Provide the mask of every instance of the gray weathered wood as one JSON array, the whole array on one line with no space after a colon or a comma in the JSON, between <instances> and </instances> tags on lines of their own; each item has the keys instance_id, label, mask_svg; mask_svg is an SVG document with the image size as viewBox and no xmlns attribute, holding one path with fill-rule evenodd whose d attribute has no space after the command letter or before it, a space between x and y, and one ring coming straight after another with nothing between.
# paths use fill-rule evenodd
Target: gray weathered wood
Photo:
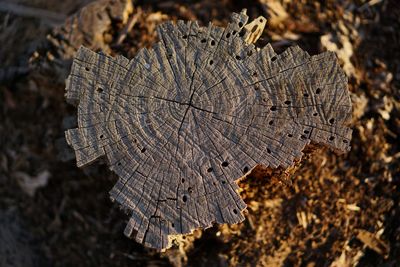
<instances>
[{"instance_id":1,"label":"gray weathered wood","mask_svg":"<svg viewBox=\"0 0 400 267\"><path fill-rule=\"evenodd\" d=\"M261 49L246 43L251 33L245 28L248 18L244 11L240 14L233 14L231 22L224 28L214 26L200 27L197 22L178 21L176 25L170 22L161 25L158 29L160 40L150 49L143 48L134 59L129 60L121 56L115 58L81 47L76 55L66 87L66 99L78 107L78 128L66 131L66 140L75 150L78 167L84 166L103 156L107 159L110 169L120 177L110 193L111 198L119 203L131 216L124 233L149 247L160 249L167 248L173 235L189 233L197 228L208 228L214 223L238 223L244 219L242 211L247 207L238 194L236 181L258 164L273 168L293 166L295 160L302 158L302 150L311 142L324 145L342 153L350 149L351 130L346 126L351 118L351 104L347 87L347 79L340 67L334 54L328 52L312 57L298 47L291 47L278 56L269 44ZM252 38L260 37L257 32Z\"/></svg>"}]
</instances>

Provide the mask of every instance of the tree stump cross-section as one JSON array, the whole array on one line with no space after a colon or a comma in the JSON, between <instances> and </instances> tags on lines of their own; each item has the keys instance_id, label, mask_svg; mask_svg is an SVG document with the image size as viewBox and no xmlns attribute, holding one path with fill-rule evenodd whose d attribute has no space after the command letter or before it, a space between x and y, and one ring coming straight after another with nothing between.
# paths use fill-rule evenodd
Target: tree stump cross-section
<instances>
[{"instance_id":1,"label":"tree stump cross-section","mask_svg":"<svg viewBox=\"0 0 400 267\"><path fill-rule=\"evenodd\" d=\"M78 167L85 166L101 157L105 157L111 170L120 178L110 192L111 198L119 203L131 216L124 233L148 247L162 249L169 247L173 236L190 233L195 229L211 227L213 223L238 223L244 220L243 210L247 207L238 194L236 181L258 164L273 168L288 168L303 156L302 151L309 143L325 145L338 152L347 152L350 148L351 130L347 126L351 118L351 103L347 86L347 79L337 61L335 54L327 52L312 57L295 45L278 55L269 44L262 48L257 48L248 40L257 39L261 33L247 26L248 18L245 11L239 14L233 13L230 23L224 28L210 24L206 27L200 27L197 22L166 22L157 28L160 41L150 49L142 48L134 59L129 60L121 56L112 57L81 47L75 57L66 87L66 100L78 107L78 128L66 131L66 139L75 151Z\"/></svg>"}]
</instances>

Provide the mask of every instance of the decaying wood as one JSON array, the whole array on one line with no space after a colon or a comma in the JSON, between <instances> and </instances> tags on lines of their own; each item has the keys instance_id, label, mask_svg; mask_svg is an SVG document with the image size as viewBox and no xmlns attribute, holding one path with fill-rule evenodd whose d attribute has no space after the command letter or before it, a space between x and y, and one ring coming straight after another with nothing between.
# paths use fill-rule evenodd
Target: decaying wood
<instances>
[{"instance_id":1,"label":"decaying wood","mask_svg":"<svg viewBox=\"0 0 400 267\"><path fill-rule=\"evenodd\" d=\"M246 41L253 32L246 27L248 16L244 12L232 15L231 23L225 28L215 26L201 27L195 22L178 21L176 25L170 22L161 25L158 29L160 40L152 49L142 49L135 58L129 60L121 56L115 58L81 47L76 55L66 87L66 100L78 106L78 128L66 131L66 139L75 151L78 167L86 166L102 156L107 159L110 169L120 177L110 193L111 198L119 203L131 216L124 234L149 247L160 249L167 248L173 235L187 234L198 228L208 228L214 223L237 223L244 220L242 212L247 207L238 194L236 181L258 164L271 168L289 168L302 157L304 148L311 143L327 146L338 152L347 152L350 148L351 130L346 126L351 118L351 103L347 87L347 79L340 67L334 54L327 52L312 57L298 47L291 47L281 54L276 54L270 45L257 49Z\"/></svg>"},{"instance_id":2,"label":"decaying wood","mask_svg":"<svg viewBox=\"0 0 400 267\"><path fill-rule=\"evenodd\" d=\"M111 29L113 20L120 21L125 24L128 20L129 16L133 11L132 0L100 0L89 4L67 19L63 25L55 29L48 37L49 40L57 50L57 56L62 59L67 60L72 58L81 45L83 45L93 50L101 50L105 52L110 52L109 47L104 39L106 34Z\"/></svg>"},{"instance_id":3,"label":"decaying wood","mask_svg":"<svg viewBox=\"0 0 400 267\"><path fill-rule=\"evenodd\" d=\"M99 0L91 3L85 6L65 20L64 24L57 27L47 36L47 42L34 53L30 60L31 64L36 71L35 76L40 79L50 77L54 77L56 82L63 84L68 75L72 62L74 56L82 45L95 51L111 52L110 43L111 33L115 22L127 23L130 15L135 11L131 0ZM46 51L45 55L40 51Z\"/></svg>"}]
</instances>

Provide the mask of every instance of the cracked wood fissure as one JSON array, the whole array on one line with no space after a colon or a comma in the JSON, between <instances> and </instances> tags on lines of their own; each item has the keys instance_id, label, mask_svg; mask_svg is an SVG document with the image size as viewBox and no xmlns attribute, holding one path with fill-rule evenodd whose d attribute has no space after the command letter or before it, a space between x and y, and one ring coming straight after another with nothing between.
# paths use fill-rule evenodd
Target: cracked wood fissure
<instances>
[{"instance_id":1,"label":"cracked wood fissure","mask_svg":"<svg viewBox=\"0 0 400 267\"><path fill-rule=\"evenodd\" d=\"M351 118L351 103L347 86L347 79L340 67L334 54L327 52L312 57L298 47L291 47L281 54L277 55L269 44L260 50L250 43L259 37L261 31L246 27L248 18L244 11L239 14L234 13L226 29L211 24L207 27L201 27L195 22L168 22L158 26L159 41L150 49L142 48L134 59L129 60L121 56L112 57L81 47L76 55L66 87L66 99L78 107L78 128L66 131L66 139L76 152L77 166L84 166L101 157L105 157L111 170L120 178L110 192L111 198L119 203L131 216L124 232L149 248L164 249L170 245L171 236L190 233L197 228L208 228L214 223L237 223L244 220L243 210L247 207L237 192L237 180L258 164L273 168L287 168L302 157L302 151L310 142L325 145L340 153L350 150L351 131L347 126Z\"/></svg>"}]
</instances>

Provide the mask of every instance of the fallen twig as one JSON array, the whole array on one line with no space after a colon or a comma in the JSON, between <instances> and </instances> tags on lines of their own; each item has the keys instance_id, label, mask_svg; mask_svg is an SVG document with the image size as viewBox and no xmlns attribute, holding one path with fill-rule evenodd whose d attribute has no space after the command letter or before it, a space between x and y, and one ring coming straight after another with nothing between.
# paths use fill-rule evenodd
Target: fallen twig
<instances>
[{"instance_id":1,"label":"fallen twig","mask_svg":"<svg viewBox=\"0 0 400 267\"><path fill-rule=\"evenodd\" d=\"M124 41L128 34L132 29L137 22L139 17L142 13L142 10L139 8L129 19L129 20L124 29L120 33L117 40L116 44L119 45Z\"/></svg>"}]
</instances>

